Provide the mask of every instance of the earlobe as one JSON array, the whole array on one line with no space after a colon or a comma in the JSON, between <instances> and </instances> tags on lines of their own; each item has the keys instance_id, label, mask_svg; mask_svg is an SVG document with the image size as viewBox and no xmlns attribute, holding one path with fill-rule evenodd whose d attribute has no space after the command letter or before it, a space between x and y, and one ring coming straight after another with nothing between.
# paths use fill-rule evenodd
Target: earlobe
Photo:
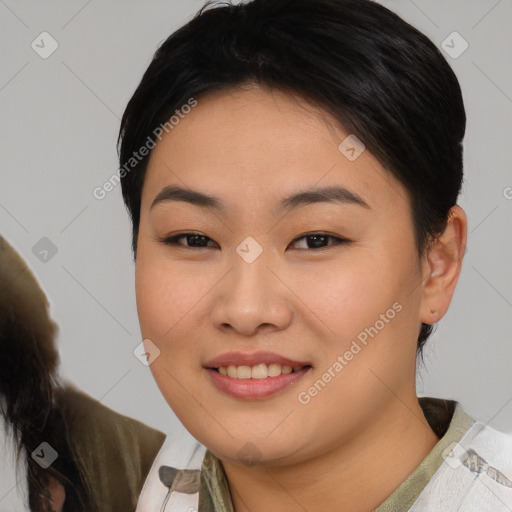
<instances>
[{"instance_id":1,"label":"earlobe","mask_svg":"<svg viewBox=\"0 0 512 512\"><path fill-rule=\"evenodd\" d=\"M427 324L433 324L442 318L448 309L454 293L462 267L462 263L466 247L467 235L467 219L464 210L457 205L451 208L445 230L437 239L430 249L423 262L423 296L420 311L420 322Z\"/></svg>"}]
</instances>

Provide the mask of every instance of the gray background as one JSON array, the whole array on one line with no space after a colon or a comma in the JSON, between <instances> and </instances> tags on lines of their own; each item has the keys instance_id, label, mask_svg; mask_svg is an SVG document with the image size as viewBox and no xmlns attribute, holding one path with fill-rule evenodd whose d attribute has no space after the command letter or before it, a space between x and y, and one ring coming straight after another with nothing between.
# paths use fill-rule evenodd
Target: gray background
<instances>
[{"instance_id":1,"label":"gray background","mask_svg":"<svg viewBox=\"0 0 512 512\"><path fill-rule=\"evenodd\" d=\"M58 342L62 360L61 375L106 405L167 432L177 428L177 420L154 384L150 371L135 358L132 351L141 342L135 303L134 266L131 259L129 219L118 187L101 201L93 198L93 190L115 174L118 167L115 146L121 114L159 44L202 6L201 0L132 1L26 1L0 0L0 34L1 54L0 77L0 233L24 256L50 299L52 316L60 326ZM468 246L463 271L450 309L426 348L426 368L420 370L417 394L457 399L472 416L501 430L512 430L512 227L512 143L512 34L512 1L405 0L381 2L428 35L440 47L448 35L457 30L470 46L458 59L447 56L461 83L469 120L465 142L465 182L459 204L468 212ZM58 49L44 60L30 46L44 30L58 42ZM57 247L57 253L45 262L36 257L32 248L45 236Z\"/></svg>"}]
</instances>

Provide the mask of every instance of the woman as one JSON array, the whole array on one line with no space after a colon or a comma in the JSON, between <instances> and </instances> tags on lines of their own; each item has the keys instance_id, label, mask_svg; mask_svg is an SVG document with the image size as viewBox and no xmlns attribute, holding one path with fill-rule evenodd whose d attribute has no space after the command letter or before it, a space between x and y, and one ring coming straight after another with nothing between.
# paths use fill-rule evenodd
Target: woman
<instances>
[{"instance_id":1,"label":"woman","mask_svg":"<svg viewBox=\"0 0 512 512\"><path fill-rule=\"evenodd\" d=\"M69 384L61 381L58 375L59 355L55 344L58 327L49 315L47 298L30 269L13 247L0 235L0 347L2 355L0 359L0 430L8 435L2 442L0 457L0 512L20 512L26 510L41 512L113 512L134 510L142 485L154 458L165 438L164 434L128 417L118 414Z\"/></svg>"},{"instance_id":2,"label":"woman","mask_svg":"<svg viewBox=\"0 0 512 512\"><path fill-rule=\"evenodd\" d=\"M254 0L241 5L208 5L160 46L123 114L119 138L120 173L123 197L132 219L138 316L153 375L164 397L193 438L164 443L140 497L138 510L258 512L272 510L430 511L447 510L503 511L512 509L512 437L475 421L453 400L416 397L416 363L433 325L446 314L460 274L467 236L467 218L457 203L463 177L462 146L466 119L459 83L443 56L429 39L383 6L366 0Z\"/></svg>"}]
</instances>

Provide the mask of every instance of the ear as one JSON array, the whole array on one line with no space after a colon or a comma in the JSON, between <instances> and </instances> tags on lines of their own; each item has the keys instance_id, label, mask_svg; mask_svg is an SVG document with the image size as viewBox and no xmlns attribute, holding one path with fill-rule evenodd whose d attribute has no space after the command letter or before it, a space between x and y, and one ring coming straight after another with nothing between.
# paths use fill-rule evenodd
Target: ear
<instances>
[{"instance_id":1,"label":"ear","mask_svg":"<svg viewBox=\"0 0 512 512\"><path fill-rule=\"evenodd\" d=\"M467 234L467 219L464 210L457 205L450 208L446 229L438 238L424 257L422 261L422 282L423 292L420 310L420 322L427 324L433 324L440 320L445 314L451 302L462 267L462 261L466 250Z\"/></svg>"}]
</instances>

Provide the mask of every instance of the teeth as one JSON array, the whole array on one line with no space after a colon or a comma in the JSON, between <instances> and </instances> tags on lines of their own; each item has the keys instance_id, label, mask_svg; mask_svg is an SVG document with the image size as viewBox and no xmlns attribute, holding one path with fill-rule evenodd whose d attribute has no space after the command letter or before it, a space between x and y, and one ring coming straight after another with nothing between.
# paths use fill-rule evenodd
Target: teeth
<instances>
[{"instance_id":1,"label":"teeth","mask_svg":"<svg viewBox=\"0 0 512 512\"><path fill-rule=\"evenodd\" d=\"M259 365L252 367L251 374L251 378L256 379L260 379L267 378L268 376L268 368L266 364L259 364Z\"/></svg>"},{"instance_id":2,"label":"teeth","mask_svg":"<svg viewBox=\"0 0 512 512\"><path fill-rule=\"evenodd\" d=\"M280 364L272 363L268 365L268 376L271 377L279 376L281 373L281 369L282 369Z\"/></svg>"},{"instance_id":3,"label":"teeth","mask_svg":"<svg viewBox=\"0 0 512 512\"><path fill-rule=\"evenodd\" d=\"M250 366L239 366L237 369L237 378L247 379L251 378L252 371Z\"/></svg>"},{"instance_id":4,"label":"teeth","mask_svg":"<svg viewBox=\"0 0 512 512\"><path fill-rule=\"evenodd\" d=\"M220 374L233 378L246 379L263 379L269 377L276 377L282 374L291 374L289 373L300 371L303 367L294 368L287 365L281 365L276 363L266 364L262 363L252 367L248 366L238 366L230 365L226 367L219 367L218 370Z\"/></svg>"}]
</instances>

